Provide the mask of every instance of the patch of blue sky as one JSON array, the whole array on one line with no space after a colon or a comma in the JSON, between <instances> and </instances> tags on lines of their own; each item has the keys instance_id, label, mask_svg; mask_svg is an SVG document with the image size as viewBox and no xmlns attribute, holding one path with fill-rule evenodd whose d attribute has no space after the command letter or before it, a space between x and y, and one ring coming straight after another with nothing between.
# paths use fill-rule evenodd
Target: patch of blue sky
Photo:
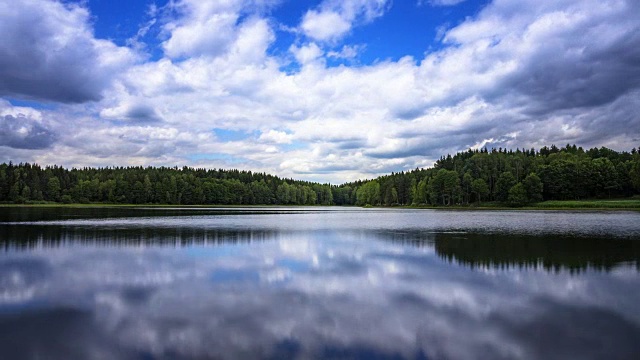
<instances>
[{"instance_id":1,"label":"patch of blue sky","mask_svg":"<svg viewBox=\"0 0 640 360\"><path fill-rule=\"evenodd\" d=\"M296 141L291 142L293 143L280 145L281 149L288 151L303 149L308 147L308 144L302 142Z\"/></svg>"},{"instance_id":2,"label":"patch of blue sky","mask_svg":"<svg viewBox=\"0 0 640 360\"><path fill-rule=\"evenodd\" d=\"M289 50L292 45L300 45L304 43L304 36L297 32L296 28L301 21L306 11L315 7L321 2L319 1L285 1L283 4L275 8L269 16L272 23L275 34L275 39L267 51L269 55L282 59L283 63L280 70L289 74L297 73L300 69L300 65L295 60Z\"/></svg>"},{"instance_id":3,"label":"patch of blue sky","mask_svg":"<svg viewBox=\"0 0 640 360\"><path fill-rule=\"evenodd\" d=\"M307 10L316 9L323 0L310 0L306 1L292 0L284 0L281 5L275 8L271 14L273 18L277 19L280 24L290 28L295 28L301 21Z\"/></svg>"},{"instance_id":4,"label":"patch of blue sky","mask_svg":"<svg viewBox=\"0 0 640 360\"><path fill-rule=\"evenodd\" d=\"M213 130L218 140L224 142L235 141L239 141L244 140L248 138L257 136L257 132L248 132L240 130L232 130L220 128L214 128Z\"/></svg>"},{"instance_id":5,"label":"patch of blue sky","mask_svg":"<svg viewBox=\"0 0 640 360\"><path fill-rule=\"evenodd\" d=\"M287 74L288 75L292 75L300 72L301 68L301 65L294 61L284 64L279 67L279 71Z\"/></svg>"},{"instance_id":6,"label":"patch of blue sky","mask_svg":"<svg viewBox=\"0 0 640 360\"><path fill-rule=\"evenodd\" d=\"M38 110L52 110L57 108L57 103L52 103L37 101L26 100L22 99L6 98L12 106L21 107L27 107L32 108Z\"/></svg>"},{"instance_id":7,"label":"patch of blue sky","mask_svg":"<svg viewBox=\"0 0 640 360\"><path fill-rule=\"evenodd\" d=\"M446 46L439 38L439 30L445 28L450 28L461 23L467 18L478 13L489 1L467 1L453 6L437 7L426 4L420 5L413 1L396 1L386 14L370 24L354 28L347 41L355 45L365 45L364 50L359 57L360 62L365 65L387 60L396 61L406 56L410 56L419 61L428 53L440 50Z\"/></svg>"},{"instance_id":8,"label":"patch of blue sky","mask_svg":"<svg viewBox=\"0 0 640 360\"><path fill-rule=\"evenodd\" d=\"M284 29L275 29L275 40L267 50L267 55L281 59L281 65L280 70L289 74L294 73L300 70L300 65L296 62L294 57L289 50L292 44L296 44L298 40L298 36Z\"/></svg>"},{"instance_id":9,"label":"patch of blue sky","mask_svg":"<svg viewBox=\"0 0 640 360\"><path fill-rule=\"evenodd\" d=\"M157 10L167 5L168 0L74 0L68 2L76 2L87 6L92 14L92 24L96 38L109 40L120 46L131 46L146 53L151 61L156 61L164 57L164 52L161 45L163 40L160 36L161 29L159 19L154 19L149 12L153 5ZM161 16L160 12L155 16Z\"/></svg>"},{"instance_id":10,"label":"patch of blue sky","mask_svg":"<svg viewBox=\"0 0 640 360\"><path fill-rule=\"evenodd\" d=\"M167 1L135 0L88 0L86 3L92 15L95 37L103 39L108 39L119 45L126 45L127 40L135 36L142 25L149 21L148 12L150 5L155 4L159 6L164 5Z\"/></svg>"}]
</instances>

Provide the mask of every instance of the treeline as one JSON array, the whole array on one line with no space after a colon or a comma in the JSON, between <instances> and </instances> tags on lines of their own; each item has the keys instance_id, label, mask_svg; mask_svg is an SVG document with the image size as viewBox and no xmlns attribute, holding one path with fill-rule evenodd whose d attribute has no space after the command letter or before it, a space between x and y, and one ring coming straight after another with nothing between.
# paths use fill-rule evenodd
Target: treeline
<instances>
[{"instance_id":1,"label":"treeline","mask_svg":"<svg viewBox=\"0 0 640 360\"><path fill-rule=\"evenodd\" d=\"M338 186L286 179L267 174L236 170L153 167L126 167L67 169L57 166L42 167L36 164L0 164L0 202L22 203L31 202L96 203L215 205L370 205L376 206L415 205L447 206L472 204L490 201L513 206L520 206L544 200L570 200L629 197L640 193L640 154L635 148L630 152L618 152L604 147L585 150L572 144L561 148L554 146L536 149L479 149L466 151L440 158L432 168L395 173L367 181L358 181Z\"/></svg>"},{"instance_id":2,"label":"treeline","mask_svg":"<svg viewBox=\"0 0 640 360\"><path fill-rule=\"evenodd\" d=\"M284 179L262 173L254 173L250 171L197 169L186 167L181 168L153 167L130 167L67 169L58 166L44 167L34 164L17 164L0 164L0 202L26 203L24 202L100 203L153 204L175 204L194 205L198 204L237 205L271 204L290 205L333 205L331 185Z\"/></svg>"},{"instance_id":3,"label":"treeline","mask_svg":"<svg viewBox=\"0 0 640 360\"><path fill-rule=\"evenodd\" d=\"M545 200L572 200L629 197L640 193L640 154L635 148L630 152L618 152L604 147L585 150L575 145L568 145L562 148L554 146L544 147L538 151L534 149L510 150L500 148L489 150L485 148L466 151L440 158L432 168L395 173L369 181L354 182L342 186L356 191L356 205L428 205L437 206L464 205L490 201L512 206L520 206Z\"/></svg>"}]
</instances>

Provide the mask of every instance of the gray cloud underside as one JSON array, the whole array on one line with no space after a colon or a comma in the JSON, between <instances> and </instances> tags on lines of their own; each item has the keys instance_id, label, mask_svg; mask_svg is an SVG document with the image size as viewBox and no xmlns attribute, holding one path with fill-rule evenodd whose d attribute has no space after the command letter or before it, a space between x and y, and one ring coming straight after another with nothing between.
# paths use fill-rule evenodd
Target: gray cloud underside
<instances>
[{"instance_id":1,"label":"gray cloud underside","mask_svg":"<svg viewBox=\"0 0 640 360\"><path fill-rule=\"evenodd\" d=\"M124 116L128 119L137 122L151 122L160 121L160 118L155 109L149 106L143 105L136 105L129 108Z\"/></svg>"},{"instance_id":2,"label":"gray cloud underside","mask_svg":"<svg viewBox=\"0 0 640 360\"><path fill-rule=\"evenodd\" d=\"M115 71L119 56L127 57L128 50L118 49L111 43L94 39L88 24L89 15L85 10L74 5L66 5L56 2L38 2L30 0L9 5L13 14L9 16L3 16L0 22L0 96L67 103L77 103L100 100L102 91L108 84Z\"/></svg>"},{"instance_id":3,"label":"gray cloud underside","mask_svg":"<svg viewBox=\"0 0 640 360\"><path fill-rule=\"evenodd\" d=\"M0 146L5 146L17 149L45 149L50 147L57 140L58 136L56 133L42 125L38 122L32 119L22 116L15 117L10 115L0 117Z\"/></svg>"},{"instance_id":4,"label":"gray cloud underside","mask_svg":"<svg viewBox=\"0 0 640 360\"><path fill-rule=\"evenodd\" d=\"M544 116L556 110L601 106L610 103L640 86L640 25L619 34L619 39L603 48L588 44L587 38L580 34L581 38L573 47L567 44L563 47L540 52L537 56L529 59L527 66L519 73L508 78L502 85L506 89L512 89L525 96L530 103L527 110L534 116ZM574 57L567 54L574 51L581 52L580 56Z\"/></svg>"}]
</instances>

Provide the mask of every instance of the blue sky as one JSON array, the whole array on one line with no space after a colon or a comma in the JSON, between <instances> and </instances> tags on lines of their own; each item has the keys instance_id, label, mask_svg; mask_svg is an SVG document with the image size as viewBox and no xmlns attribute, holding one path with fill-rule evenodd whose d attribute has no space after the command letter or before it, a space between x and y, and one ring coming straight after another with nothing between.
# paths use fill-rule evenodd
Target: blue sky
<instances>
[{"instance_id":1,"label":"blue sky","mask_svg":"<svg viewBox=\"0 0 640 360\"><path fill-rule=\"evenodd\" d=\"M424 53L441 49L443 45L439 40L438 36L441 29L454 26L475 15L487 4L486 0L461 1L450 5L435 5L426 1L406 1L384 2L388 8L382 16L369 23L359 24L347 36L349 42L362 47L357 59L357 65L365 65L384 60L397 60L405 56L422 57ZM96 37L110 40L121 46L126 46L129 39L135 37L139 30L155 17L150 13L155 9L166 9L168 1L128 0L89 0L78 2L88 7L92 15L92 23ZM277 2L265 9L261 10L261 14L277 24L292 29L296 27L309 9L317 8L322 4L322 0L308 1L300 1L290 0ZM277 37L268 52L275 55L286 54L291 44L301 40L297 35L282 28L276 29ZM162 56L159 26L153 26L144 38L145 43L149 46L147 50L156 59ZM342 64L354 65L354 61L348 62L338 59L334 59L328 63L331 67Z\"/></svg>"},{"instance_id":2,"label":"blue sky","mask_svg":"<svg viewBox=\"0 0 640 360\"><path fill-rule=\"evenodd\" d=\"M75 166L168 165L247 169L302 179L337 183L430 165L441 155L481 146L518 148L570 143L627 150L640 144L638 109L640 105L640 5L634 0L482 0L314 0L174 0L170 1L76 0L0 0L0 161L29 162Z\"/></svg>"}]
</instances>

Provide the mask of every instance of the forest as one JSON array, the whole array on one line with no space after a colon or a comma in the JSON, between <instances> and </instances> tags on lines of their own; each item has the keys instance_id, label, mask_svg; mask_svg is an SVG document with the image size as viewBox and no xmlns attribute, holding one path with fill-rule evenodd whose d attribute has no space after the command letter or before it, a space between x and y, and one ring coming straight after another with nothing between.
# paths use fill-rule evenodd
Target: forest
<instances>
[{"instance_id":1,"label":"forest","mask_svg":"<svg viewBox=\"0 0 640 360\"><path fill-rule=\"evenodd\" d=\"M585 150L575 145L567 145L561 149L554 145L538 149L473 149L441 157L432 167L394 173L369 180L363 180L339 185L323 184L282 178L272 175L241 170L208 169L184 167L117 167L69 169L58 166L42 166L26 163L14 164L10 162L0 164L0 203L80 203L198 205L283 205L464 206L489 202L516 207L548 200L572 200L626 198L640 194L640 153L635 148L628 152L619 152L604 147Z\"/></svg>"}]
</instances>

